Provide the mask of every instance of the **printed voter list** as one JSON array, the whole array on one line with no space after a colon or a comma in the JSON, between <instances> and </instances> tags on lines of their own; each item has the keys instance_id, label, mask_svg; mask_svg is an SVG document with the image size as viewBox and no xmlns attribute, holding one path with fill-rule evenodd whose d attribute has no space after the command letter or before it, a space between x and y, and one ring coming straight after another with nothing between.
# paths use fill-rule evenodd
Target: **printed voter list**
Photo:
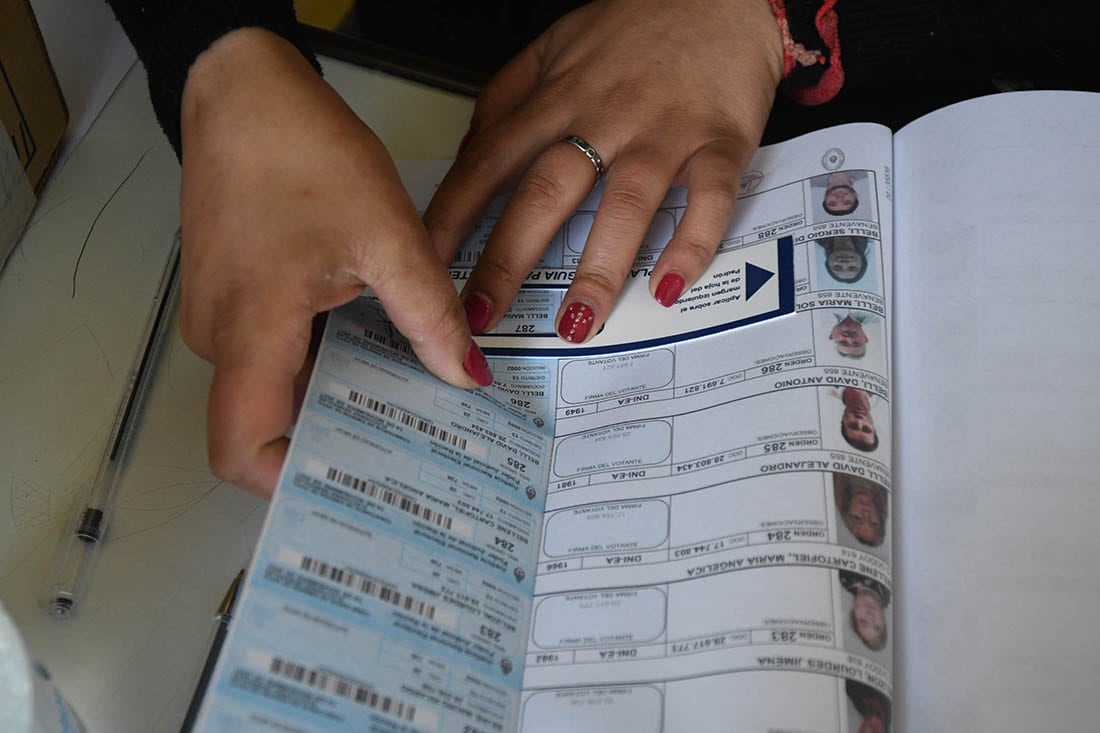
<instances>
[{"instance_id":1,"label":"printed voter list","mask_svg":"<svg viewBox=\"0 0 1100 733\"><path fill-rule=\"evenodd\" d=\"M856 125L761 150L713 263L671 309L658 305L648 291L652 268L686 210L686 193L671 191L655 217L618 303L600 333L578 346L553 336L553 317L577 267L598 201L597 190L561 228L495 332L478 337L490 360L495 384L474 392L448 386L427 372L369 293L331 313L287 458L226 645L200 715L198 730L405 731L662 731L708 729L733 719L744 729L818 730L820 721L846 721L846 690L892 699L891 424L889 322L890 211L879 182L892 153L889 129ZM449 268L459 288L474 265L504 201L496 202ZM845 170L822 169L832 150L844 150ZM434 179L421 169L426 187L410 189L422 204Z\"/></svg>"}]
</instances>

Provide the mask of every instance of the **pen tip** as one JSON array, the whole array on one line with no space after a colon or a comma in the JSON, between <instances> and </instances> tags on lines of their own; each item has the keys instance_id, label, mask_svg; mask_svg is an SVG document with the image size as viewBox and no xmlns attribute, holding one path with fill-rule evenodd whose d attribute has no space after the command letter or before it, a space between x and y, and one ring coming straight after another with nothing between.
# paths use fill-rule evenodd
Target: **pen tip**
<instances>
[{"instance_id":1,"label":"pen tip","mask_svg":"<svg viewBox=\"0 0 1100 733\"><path fill-rule=\"evenodd\" d=\"M218 609L218 615L228 615L232 613L244 576L245 570L241 569L234 578L221 603Z\"/></svg>"}]
</instances>

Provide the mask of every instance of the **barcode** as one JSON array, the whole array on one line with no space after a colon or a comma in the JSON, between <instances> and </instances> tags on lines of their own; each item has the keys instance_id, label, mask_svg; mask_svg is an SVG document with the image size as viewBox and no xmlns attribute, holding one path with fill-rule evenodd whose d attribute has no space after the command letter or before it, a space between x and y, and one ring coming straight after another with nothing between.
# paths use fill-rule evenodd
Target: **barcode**
<instances>
[{"instance_id":1,"label":"barcode","mask_svg":"<svg viewBox=\"0 0 1100 733\"><path fill-rule=\"evenodd\" d=\"M412 351L411 347L407 341L400 339L395 339L385 334L379 333L368 329L364 331L365 336L376 343L397 351L405 355L411 355Z\"/></svg>"},{"instance_id":2,"label":"barcode","mask_svg":"<svg viewBox=\"0 0 1100 733\"><path fill-rule=\"evenodd\" d=\"M433 620L437 610L434 605L402 592L392 585L358 572L338 567L323 561L303 555L299 563L301 570L357 590L362 593L388 603L405 611Z\"/></svg>"},{"instance_id":3,"label":"barcode","mask_svg":"<svg viewBox=\"0 0 1100 733\"><path fill-rule=\"evenodd\" d=\"M354 403L374 411L391 419L395 419L401 424L461 450L466 450L468 441L464 438L408 411L375 399L352 389L348 389L348 400Z\"/></svg>"},{"instance_id":4,"label":"barcode","mask_svg":"<svg viewBox=\"0 0 1100 733\"><path fill-rule=\"evenodd\" d=\"M368 479L364 479L331 466L328 466L325 475L328 480L336 482L345 487L363 494L371 498L410 514L424 521L434 524L447 530L451 529L453 525L453 519L444 513L431 509L404 495Z\"/></svg>"},{"instance_id":5,"label":"barcode","mask_svg":"<svg viewBox=\"0 0 1100 733\"><path fill-rule=\"evenodd\" d=\"M461 251L457 253L452 262L454 263L469 264L476 264L481 256L481 252L478 250L474 250L470 251Z\"/></svg>"},{"instance_id":6,"label":"barcode","mask_svg":"<svg viewBox=\"0 0 1100 733\"><path fill-rule=\"evenodd\" d=\"M267 669L270 673L352 701L356 703L411 722L416 718L417 708L413 705L399 700L391 696L382 694L372 688L336 674L273 656Z\"/></svg>"}]
</instances>

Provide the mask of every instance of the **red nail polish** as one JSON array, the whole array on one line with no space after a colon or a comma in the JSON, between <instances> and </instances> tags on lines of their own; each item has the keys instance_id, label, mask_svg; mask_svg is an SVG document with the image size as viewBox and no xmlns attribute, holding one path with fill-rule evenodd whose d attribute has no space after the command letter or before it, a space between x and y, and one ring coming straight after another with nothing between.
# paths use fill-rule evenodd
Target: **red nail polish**
<instances>
[{"instance_id":1,"label":"red nail polish","mask_svg":"<svg viewBox=\"0 0 1100 733\"><path fill-rule=\"evenodd\" d=\"M681 275L673 273L667 273L660 281L655 292L655 299L665 308L671 307L681 295L685 284L685 280Z\"/></svg>"},{"instance_id":2,"label":"red nail polish","mask_svg":"<svg viewBox=\"0 0 1100 733\"><path fill-rule=\"evenodd\" d=\"M558 334L564 340L573 343L581 343L586 339L594 321L594 310L589 306L580 302L574 302L568 306L558 325Z\"/></svg>"},{"instance_id":3,"label":"red nail polish","mask_svg":"<svg viewBox=\"0 0 1100 733\"><path fill-rule=\"evenodd\" d=\"M456 155L460 155L468 145L474 136L475 132L474 128L471 126L460 141L457 150Z\"/></svg>"},{"instance_id":4,"label":"red nail polish","mask_svg":"<svg viewBox=\"0 0 1100 733\"><path fill-rule=\"evenodd\" d=\"M476 381L479 386L485 387L493 384L493 376L486 358L476 343L471 342L464 360L464 367L467 373Z\"/></svg>"},{"instance_id":5,"label":"red nail polish","mask_svg":"<svg viewBox=\"0 0 1100 733\"><path fill-rule=\"evenodd\" d=\"M483 333L487 327L492 314L492 305L487 299L476 293L470 293L463 299L463 305L466 315L468 324L472 334L477 335Z\"/></svg>"}]
</instances>

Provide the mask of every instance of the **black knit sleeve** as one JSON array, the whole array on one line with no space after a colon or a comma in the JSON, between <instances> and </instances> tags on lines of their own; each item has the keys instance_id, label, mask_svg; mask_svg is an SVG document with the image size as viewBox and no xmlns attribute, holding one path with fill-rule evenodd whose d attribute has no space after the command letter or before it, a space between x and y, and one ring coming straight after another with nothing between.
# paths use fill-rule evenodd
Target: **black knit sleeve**
<instances>
[{"instance_id":1,"label":"black knit sleeve","mask_svg":"<svg viewBox=\"0 0 1100 733\"><path fill-rule=\"evenodd\" d=\"M108 0L147 71L151 99L157 118L179 157L181 149L180 114L183 89L190 67L199 54L221 36L235 29L247 27L263 27L281 36L294 44L320 73L320 66L306 42L295 17L291 0Z\"/></svg>"}]
</instances>

